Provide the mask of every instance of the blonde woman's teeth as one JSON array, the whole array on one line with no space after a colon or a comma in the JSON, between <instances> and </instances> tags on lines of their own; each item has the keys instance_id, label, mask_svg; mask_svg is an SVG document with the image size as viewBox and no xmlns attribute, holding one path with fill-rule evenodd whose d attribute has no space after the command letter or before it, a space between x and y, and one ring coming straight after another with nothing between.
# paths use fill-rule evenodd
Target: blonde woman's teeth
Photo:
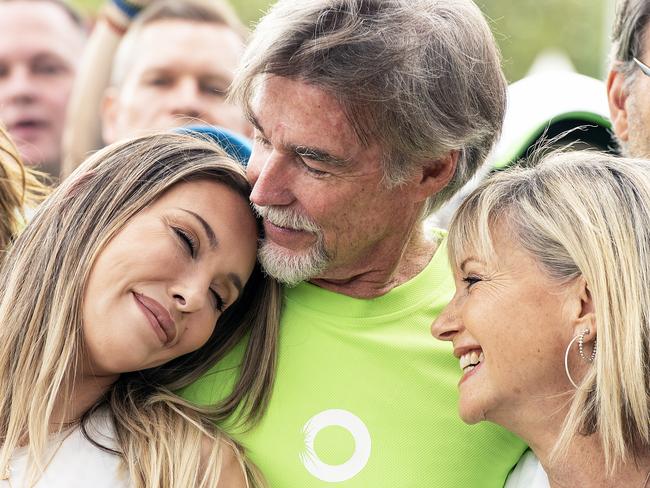
<instances>
[{"instance_id":1,"label":"blonde woman's teeth","mask_svg":"<svg viewBox=\"0 0 650 488\"><path fill-rule=\"evenodd\" d=\"M474 350L462 355L459 360L461 369L466 373L472 370L480 364L484 359L484 355L482 351L478 351Z\"/></svg>"}]
</instances>

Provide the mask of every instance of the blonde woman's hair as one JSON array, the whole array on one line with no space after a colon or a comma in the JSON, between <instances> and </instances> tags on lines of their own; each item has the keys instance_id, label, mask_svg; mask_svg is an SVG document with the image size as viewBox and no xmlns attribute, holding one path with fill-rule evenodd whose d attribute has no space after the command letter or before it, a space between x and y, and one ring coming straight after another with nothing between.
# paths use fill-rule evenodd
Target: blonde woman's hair
<instances>
[{"instance_id":1,"label":"blonde woman's hair","mask_svg":"<svg viewBox=\"0 0 650 488\"><path fill-rule=\"evenodd\" d=\"M42 183L38 173L24 166L16 148L5 128L0 123L0 250L4 251L16 237L25 224L26 220L25 210L34 209L48 194L47 186ZM0 252L0 262L4 256L4 252Z\"/></svg>"},{"instance_id":2,"label":"blonde woman's hair","mask_svg":"<svg viewBox=\"0 0 650 488\"><path fill-rule=\"evenodd\" d=\"M598 339L598 350L594 363L575 392L553 455L559 460L576 435L600 435L608 472L612 473L629 456L647 455L650 444L650 239L650 161L617 158L603 153L585 152L553 153L531 168L518 167L495 175L470 194L458 210L450 226L449 247L452 264L459 266L462 255L471 250L484 257L493 254L492 232L497 224L511 232L515 239L538 261L549 276L561 284L584 276L594 302Z\"/></svg>"},{"instance_id":3,"label":"blonde woman's hair","mask_svg":"<svg viewBox=\"0 0 650 488\"><path fill-rule=\"evenodd\" d=\"M26 438L36 471L43 468L43 456L56 399L73 397L76 367L82 359L82 301L90 270L99 253L128 220L177 183L202 179L220 182L247 199L250 191L243 169L215 144L190 135L166 133L129 140L104 148L84 163L44 202L11 251L0 275L0 405L0 471L6 467L16 447ZM274 375L280 304L279 286L256 266L240 298L220 316L212 336L202 348L156 368L124 374L79 421L86 434L86 423L97 409L107 410L115 428L118 448L135 488L216 486L221 464L220 444L223 437L212 424L234 415L244 423L256 421L267 402ZM198 408L172 392L191 383L243 338L247 343L240 374L229 397L215 407ZM260 486L253 468L239 459L248 472L250 486ZM206 435L214 440L209 456L200 451Z\"/></svg>"}]
</instances>

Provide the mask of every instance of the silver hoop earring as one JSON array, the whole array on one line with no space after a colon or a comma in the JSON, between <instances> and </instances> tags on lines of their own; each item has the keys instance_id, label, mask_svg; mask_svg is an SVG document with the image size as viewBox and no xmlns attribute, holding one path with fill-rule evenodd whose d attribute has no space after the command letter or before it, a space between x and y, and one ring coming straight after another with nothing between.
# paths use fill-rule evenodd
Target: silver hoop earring
<instances>
[{"instance_id":1,"label":"silver hoop earring","mask_svg":"<svg viewBox=\"0 0 650 488\"><path fill-rule=\"evenodd\" d=\"M594 341L591 357L586 357L583 350L584 337L590 332L589 329L584 329L578 337L579 350L579 354L581 358L588 362L593 362L596 356L597 346L597 341L595 338Z\"/></svg>"},{"instance_id":2,"label":"silver hoop earring","mask_svg":"<svg viewBox=\"0 0 650 488\"><path fill-rule=\"evenodd\" d=\"M573 380L569 371L568 362L569 351L576 340L578 340L580 336L576 336L572 338L572 339L569 343L566 349L565 354L564 360L565 370L567 377L574 388L578 389L578 385Z\"/></svg>"}]
</instances>

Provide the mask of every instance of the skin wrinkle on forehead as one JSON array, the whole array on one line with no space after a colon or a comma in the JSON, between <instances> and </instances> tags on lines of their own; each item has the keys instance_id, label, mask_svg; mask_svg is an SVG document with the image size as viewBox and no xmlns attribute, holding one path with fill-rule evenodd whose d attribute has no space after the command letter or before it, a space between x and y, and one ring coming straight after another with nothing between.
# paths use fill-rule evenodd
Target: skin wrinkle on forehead
<instances>
[{"instance_id":1,"label":"skin wrinkle on forehead","mask_svg":"<svg viewBox=\"0 0 650 488\"><path fill-rule=\"evenodd\" d=\"M353 162L351 157L340 157L332 154L327 150L315 147L298 144L287 144L288 149L300 156L335 167L345 168L351 166ZM265 132L257 118L254 114L250 114L249 120L255 129L265 136Z\"/></svg>"}]
</instances>

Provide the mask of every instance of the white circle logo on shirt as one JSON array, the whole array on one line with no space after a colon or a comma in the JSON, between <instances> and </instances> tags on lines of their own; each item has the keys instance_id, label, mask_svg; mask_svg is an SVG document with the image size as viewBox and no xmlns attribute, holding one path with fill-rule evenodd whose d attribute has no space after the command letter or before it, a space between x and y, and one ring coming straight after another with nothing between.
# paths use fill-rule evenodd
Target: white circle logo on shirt
<instances>
[{"instance_id":1,"label":"white circle logo on shirt","mask_svg":"<svg viewBox=\"0 0 650 488\"><path fill-rule=\"evenodd\" d=\"M340 482L348 480L357 475L366 465L369 459L371 450L371 438L367 428L360 418L346 410L338 409L330 409L317 414L307 421L303 428L303 432L305 436L306 453L300 453L300 459L307 470L315 477L322 481L329 482ZM320 460L314 449L314 442L317 435L322 429L331 426L338 426L348 431L354 439L355 447L353 454L344 464L330 465Z\"/></svg>"}]
</instances>

